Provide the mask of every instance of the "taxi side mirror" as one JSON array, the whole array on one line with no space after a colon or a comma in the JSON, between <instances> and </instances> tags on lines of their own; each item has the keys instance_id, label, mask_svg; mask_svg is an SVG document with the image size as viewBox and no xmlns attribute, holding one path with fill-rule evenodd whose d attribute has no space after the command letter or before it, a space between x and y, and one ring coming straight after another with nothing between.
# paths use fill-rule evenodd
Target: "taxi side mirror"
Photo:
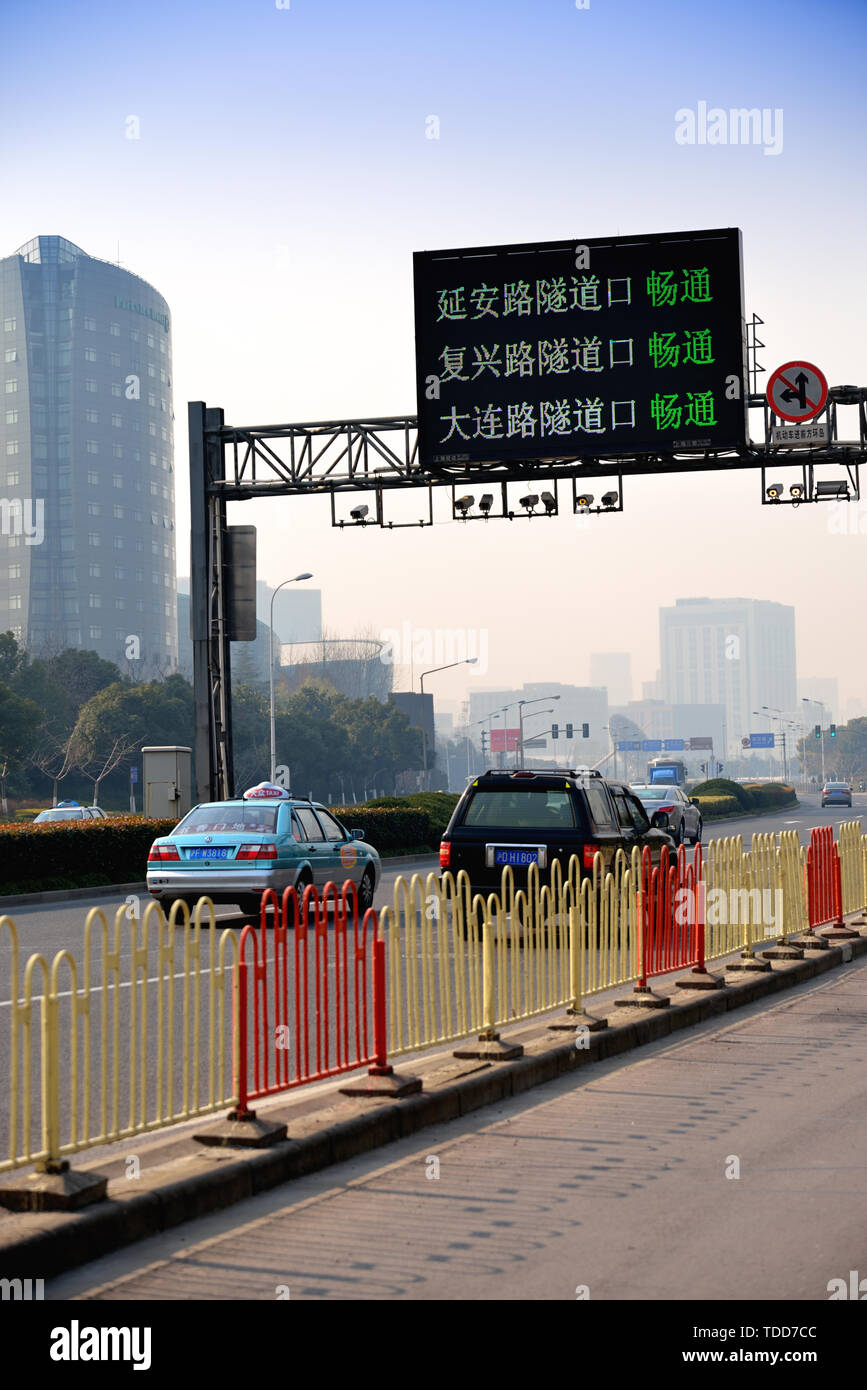
<instances>
[{"instance_id":1,"label":"taxi side mirror","mask_svg":"<svg viewBox=\"0 0 867 1390\"><path fill-rule=\"evenodd\" d=\"M364 830L356 828L350 831L350 840L364 840L365 834Z\"/></svg>"}]
</instances>

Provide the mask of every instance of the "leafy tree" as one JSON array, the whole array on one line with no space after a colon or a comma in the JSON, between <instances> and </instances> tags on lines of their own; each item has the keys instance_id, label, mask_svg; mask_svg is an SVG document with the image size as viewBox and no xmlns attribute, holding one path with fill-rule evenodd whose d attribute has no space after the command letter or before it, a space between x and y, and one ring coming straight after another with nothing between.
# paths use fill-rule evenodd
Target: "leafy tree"
<instances>
[{"instance_id":1,"label":"leafy tree","mask_svg":"<svg viewBox=\"0 0 867 1390\"><path fill-rule=\"evenodd\" d=\"M36 705L30 700L22 699L4 683L0 683L0 799L3 816L8 815L7 791L7 780L9 773L19 771L22 766L40 723L41 713Z\"/></svg>"},{"instance_id":2,"label":"leafy tree","mask_svg":"<svg viewBox=\"0 0 867 1390\"><path fill-rule=\"evenodd\" d=\"M67 648L45 662L49 677L66 692L71 707L73 722L77 717L82 707L100 691L121 680L120 672L115 664L99 657L95 652Z\"/></svg>"}]
</instances>

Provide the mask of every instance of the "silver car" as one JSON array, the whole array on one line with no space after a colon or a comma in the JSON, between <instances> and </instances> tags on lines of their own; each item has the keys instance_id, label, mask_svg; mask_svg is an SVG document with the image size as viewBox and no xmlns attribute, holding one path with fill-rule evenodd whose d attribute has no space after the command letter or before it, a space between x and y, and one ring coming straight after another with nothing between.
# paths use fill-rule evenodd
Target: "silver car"
<instances>
[{"instance_id":1,"label":"silver car","mask_svg":"<svg viewBox=\"0 0 867 1390\"><path fill-rule=\"evenodd\" d=\"M703 827L700 807L679 787L656 784L652 785L633 785L632 790L639 797L651 821L655 813L662 813L666 818L666 823L660 827L668 830L679 845L688 841L693 844L700 843Z\"/></svg>"}]
</instances>

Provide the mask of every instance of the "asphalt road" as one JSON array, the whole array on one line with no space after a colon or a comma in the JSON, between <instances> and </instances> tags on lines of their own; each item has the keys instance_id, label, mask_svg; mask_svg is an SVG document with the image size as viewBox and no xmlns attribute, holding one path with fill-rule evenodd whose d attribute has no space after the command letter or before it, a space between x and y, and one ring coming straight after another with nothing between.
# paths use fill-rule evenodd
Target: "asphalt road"
<instances>
[{"instance_id":1,"label":"asphalt road","mask_svg":"<svg viewBox=\"0 0 867 1390\"><path fill-rule=\"evenodd\" d=\"M273 1299L312 1300L677 1300L826 1301L830 1282L867 1267L867 964L860 961L785 994L777 1003L758 1004L643 1048L397 1144L330 1169L100 1260L47 1283L48 1299Z\"/></svg>"},{"instance_id":2,"label":"asphalt road","mask_svg":"<svg viewBox=\"0 0 867 1390\"><path fill-rule=\"evenodd\" d=\"M155 939L150 946L147 976L151 982L144 1008L140 990L136 990L138 1036L145 1022L149 1041L147 1068L133 1075L130 1065L131 990L129 983L132 932L123 931L120 952L120 980L125 982L104 1011L98 997L92 1008L91 1105L88 1133L101 1133L103 1126L97 1103L103 1055L109 1067L118 1069L119 1124L130 1123L130 1112L140 1115L142 1095L146 1096L148 1116L153 1115L157 1092L156 1039L159 1033L158 1003L153 982L158 976ZM90 906L102 907L110 928L120 899L94 897L73 902L19 907L11 912L19 932L22 966L33 951L40 951L50 964L56 952L66 947L83 966L83 925ZM853 810L820 810L815 797L805 797L801 806L772 815L727 822L714 828L714 834L742 833L746 844L753 832L796 828L805 841L813 824L838 824L867 811L867 797L856 795ZM185 1043L192 1039L195 1020L192 1011L184 1019L183 966L178 957L174 974L174 999L164 1001L173 1018L173 1057L164 1056L162 1075L163 1093L173 1095L172 1114L185 1107L183 1055ZM0 1077L10 1075L10 962L8 933L0 933ZM376 898L378 908L393 900L394 882L399 875L424 874L439 867L432 856L391 868L387 860ZM207 1040L210 1017L207 1006L211 933L204 933L202 1008L199 1024L203 1040ZM74 1099L81 1117L84 1107L83 1090L74 1098L71 1082L64 1089L61 1100L61 1131L65 1139L70 1133ZM69 1036L70 980L68 972L61 974L60 1022L63 1036ZM9 1133L8 1105L5 1095L0 1106L0 1156L8 1153ZM246 920L230 907L218 907L215 914L221 926L240 928ZM210 1092L205 1058L197 1074L199 1088L191 1103L206 1103ZM34 1142L38 1133L40 1075L35 1064L32 1077ZM230 1061L228 1057L217 1096L231 1093ZM98 983L101 951L95 952L91 981ZM109 1045L103 1050L98 1042L104 1022L108 1030ZM312 979L310 986L311 1019L318 1014ZM333 1011L326 1028L333 1049L335 1030ZM228 1031L217 1021L214 1027L225 1036ZM315 1057L315 1043L311 1043L310 1057ZM118 1019L115 1036L114 1010Z\"/></svg>"}]
</instances>

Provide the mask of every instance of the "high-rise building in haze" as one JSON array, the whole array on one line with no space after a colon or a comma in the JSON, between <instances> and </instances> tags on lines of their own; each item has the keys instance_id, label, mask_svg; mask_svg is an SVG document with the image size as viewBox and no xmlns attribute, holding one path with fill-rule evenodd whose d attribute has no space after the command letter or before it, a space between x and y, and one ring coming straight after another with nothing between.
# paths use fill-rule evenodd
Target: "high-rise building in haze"
<instances>
[{"instance_id":1,"label":"high-rise building in haze","mask_svg":"<svg viewBox=\"0 0 867 1390\"><path fill-rule=\"evenodd\" d=\"M723 704L727 712L727 741L738 740L752 731L767 731L771 725L758 721L753 713L765 705L786 713L796 709L795 615L793 607L774 602L740 598L677 599L675 606L660 609L660 644L662 677L665 700L671 704Z\"/></svg>"},{"instance_id":2,"label":"high-rise building in haze","mask_svg":"<svg viewBox=\"0 0 867 1390\"><path fill-rule=\"evenodd\" d=\"M35 654L71 647L91 650L119 664L126 674L146 677L176 669L178 652L176 586L170 318L167 302L144 280L115 264L95 259L61 236L39 236L0 263L0 631L10 630Z\"/></svg>"},{"instance_id":3,"label":"high-rise building in haze","mask_svg":"<svg viewBox=\"0 0 867 1390\"><path fill-rule=\"evenodd\" d=\"M608 692L608 701L610 706L627 704L632 698L631 657L629 653L592 653L590 657L590 687L605 687Z\"/></svg>"}]
</instances>

